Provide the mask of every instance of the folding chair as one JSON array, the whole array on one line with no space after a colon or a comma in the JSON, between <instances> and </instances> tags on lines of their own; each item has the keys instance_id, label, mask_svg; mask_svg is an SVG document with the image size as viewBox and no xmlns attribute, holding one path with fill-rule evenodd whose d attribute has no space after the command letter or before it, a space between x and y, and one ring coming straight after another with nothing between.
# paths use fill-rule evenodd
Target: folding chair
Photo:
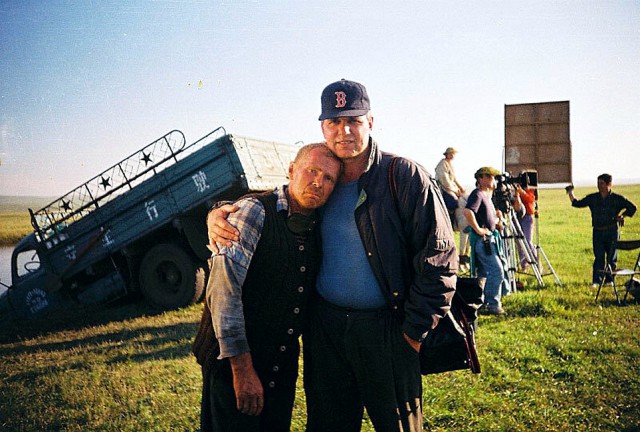
<instances>
[{"instance_id":1,"label":"folding chair","mask_svg":"<svg viewBox=\"0 0 640 432\"><path fill-rule=\"evenodd\" d=\"M626 302L627 297L630 292L635 297L635 292L631 292L635 289L635 275L640 275L640 250L633 267L634 268L620 268L613 270L609 264L606 264L605 268L600 271L604 276L596 294L595 301L597 302L601 289L605 282L606 276L610 275L613 283L612 285L616 300L619 305L621 304L617 287L621 285L616 282L616 276L630 277L623 285L625 288L625 293L622 303ZM640 240L618 240L616 246L618 251L622 250L627 251L640 249Z\"/></svg>"}]
</instances>

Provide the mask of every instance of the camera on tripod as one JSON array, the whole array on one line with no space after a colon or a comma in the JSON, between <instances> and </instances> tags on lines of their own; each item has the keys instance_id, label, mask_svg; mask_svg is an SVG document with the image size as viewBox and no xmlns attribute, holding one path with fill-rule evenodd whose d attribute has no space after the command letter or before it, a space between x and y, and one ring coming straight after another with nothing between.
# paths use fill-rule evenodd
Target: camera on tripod
<instances>
[{"instance_id":1,"label":"camera on tripod","mask_svg":"<svg viewBox=\"0 0 640 432\"><path fill-rule=\"evenodd\" d=\"M494 203L496 207L504 213L508 213L516 196L515 185L519 185L523 188L537 188L538 184L538 174L536 170L525 170L515 177L508 172L495 176L497 186L494 195Z\"/></svg>"},{"instance_id":2,"label":"camera on tripod","mask_svg":"<svg viewBox=\"0 0 640 432\"><path fill-rule=\"evenodd\" d=\"M525 170L520 173L517 177L512 176L508 171L504 173L495 177L498 185L504 184L512 186L518 184L523 188L537 188L538 184L538 174L536 170Z\"/></svg>"}]
</instances>

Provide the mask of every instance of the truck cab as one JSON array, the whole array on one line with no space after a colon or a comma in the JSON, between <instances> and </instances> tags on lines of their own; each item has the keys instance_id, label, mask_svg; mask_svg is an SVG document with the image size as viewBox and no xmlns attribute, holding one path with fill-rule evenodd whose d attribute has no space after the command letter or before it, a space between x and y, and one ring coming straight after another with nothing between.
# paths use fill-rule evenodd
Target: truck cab
<instances>
[{"instance_id":1,"label":"truck cab","mask_svg":"<svg viewBox=\"0 0 640 432\"><path fill-rule=\"evenodd\" d=\"M12 284L8 291L0 298L0 314L5 315L10 309L16 318L24 318L35 315L48 308L60 300L54 295L49 295L45 289L47 277L39 249L41 245L36 241L36 236L32 233L21 240L12 252L11 261L11 272Z\"/></svg>"}]
</instances>

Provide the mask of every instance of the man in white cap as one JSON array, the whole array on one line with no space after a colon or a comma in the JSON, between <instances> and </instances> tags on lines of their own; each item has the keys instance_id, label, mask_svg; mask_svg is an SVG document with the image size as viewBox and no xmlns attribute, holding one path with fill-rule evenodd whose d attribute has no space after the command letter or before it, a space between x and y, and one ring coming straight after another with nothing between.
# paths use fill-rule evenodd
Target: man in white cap
<instances>
[{"instance_id":1,"label":"man in white cap","mask_svg":"<svg viewBox=\"0 0 640 432\"><path fill-rule=\"evenodd\" d=\"M448 208L451 212L458 206L457 201L460 196L464 194L465 190L459 183L456 178L454 169L452 163L452 161L457 151L454 147L448 147L443 154L445 156L438 164L435 169L435 177L443 193L443 197Z\"/></svg>"},{"instance_id":2,"label":"man in white cap","mask_svg":"<svg viewBox=\"0 0 640 432\"><path fill-rule=\"evenodd\" d=\"M457 180L452 163L453 158L458 151L452 147L448 147L443 154L445 156L437 165L435 169L435 177L436 181L440 187L451 221L453 229L460 232L460 239L459 260L461 269L466 269L470 263L468 243L468 234L462 230L467 226L463 212L467 197L464 189ZM464 222L461 225L460 221Z\"/></svg>"}]
</instances>

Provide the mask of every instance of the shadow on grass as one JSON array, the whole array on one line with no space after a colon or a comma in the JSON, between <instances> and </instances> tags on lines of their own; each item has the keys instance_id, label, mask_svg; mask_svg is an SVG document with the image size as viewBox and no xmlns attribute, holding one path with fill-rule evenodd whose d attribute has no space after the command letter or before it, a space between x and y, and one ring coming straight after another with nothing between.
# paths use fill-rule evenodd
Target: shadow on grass
<instances>
[{"instance_id":1,"label":"shadow on grass","mask_svg":"<svg viewBox=\"0 0 640 432\"><path fill-rule=\"evenodd\" d=\"M97 326L115 322L120 322L139 317L158 315L165 312L151 306L139 298L123 298L109 304L76 308L53 312L32 319L6 320L0 322L0 343L12 343L62 331L76 331L84 328Z\"/></svg>"},{"instance_id":2,"label":"shadow on grass","mask_svg":"<svg viewBox=\"0 0 640 432\"><path fill-rule=\"evenodd\" d=\"M619 305L611 291L605 294L601 293L600 298L595 303L595 291L584 288L582 284L574 285L541 287L529 286L503 299L504 306L510 317L522 317L571 316L581 310L595 308L618 308L630 306L637 304L637 300L629 297L626 302Z\"/></svg>"},{"instance_id":3,"label":"shadow on grass","mask_svg":"<svg viewBox=\"0 0 640 432\"><path fill-rule=\"evenodd\" d=\"M147 326L130 330L112 331L65 341L41 343L34 345L22 345L0 348L0 356L5 358L36 354L40 352L53 353L76 352L80 350L83 354L76 362L53 365L48 365L17 374L7 379L18 382L40 376L72 369L91 369L91 362L87 362L87 358L101 358L105 364L141 363L149 361L179 359L191 356L191 340L196 331L197 323L178 323L169 325L158 326Z\"/></svg>"},{"instance_id":4,"label":"shadow on grass","mask_svg":"<svg viewBox=\"0 0 640 432\"><path fill-rule=\"evenodd\" d=\"M21 356L57 353L74 355L82 353L78 360L54 365L49 364L16 374L6 379L17 382L72 369L82 370L91 368L91 363L88 359L95 358L106 364L141 363L162 360L182 359L191 355L191 342L197 330L197 322L179 322L159 325L150 318L149 325L119 328L115 330L104 328L92 328L105 324L124 321L139 317L156 315L162 313L140 301L116 303L91 310L86 309L62 316L49 317L31 321L10 323L16 327L10 328L2 327L3 338L0 343L16 343L9 346L0 346L0 358L17 359ZM60 332L53 342L46 341L34 344L19 343L30 338ZM63 333L86 329L91 329L83 334L72 333L68 336Z\"/></svg>"},{"instance_id":5,"label":"shadow on grass","mask_svg":"<svg viewBox=\"0 0 640 432\"><path fill-rule=\"evenodd\" d=\"M36 382L43 377L60 374L74 370L90 373L93 369L93 362L89 359L99 359L100 363L107 365L118 365L150 362L154 364L159 361L182 359L192 356L191 349L191 339L196 330L196 323L180 323L158 327L148 326L131 330L103 333L98 335L79 338L67 341L37 344L32 346L22 345L12 347L0 348L0 357L17 359L21 355L36 355L44 351L49 359L51 353L70 354L75 360L45 364L36 363L35 367L12 375L4 379L7 384L11 383ZM79 350L82 354L78 355Z\"/></svg>"}]
</instances>

